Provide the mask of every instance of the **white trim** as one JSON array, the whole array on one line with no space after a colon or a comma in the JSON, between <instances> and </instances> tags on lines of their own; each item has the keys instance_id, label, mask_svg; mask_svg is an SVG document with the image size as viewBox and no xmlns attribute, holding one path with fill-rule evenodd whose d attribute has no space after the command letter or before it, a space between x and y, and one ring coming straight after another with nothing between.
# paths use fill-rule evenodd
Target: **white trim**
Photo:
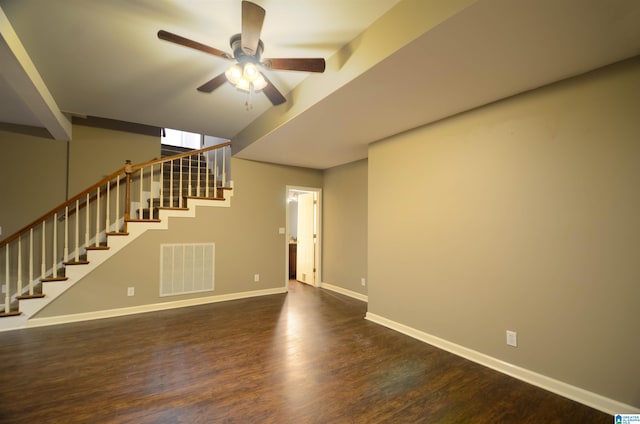
<instances>
[{"instance_id":1,"label":"white trim","mask_svg":"<svg viewBox=\"0 0 640 424\"><path fill-rule=\"evenodd\" d=\"M559 395L599 410L612 415L623 413L640 413L640 408L629 405L563 382L535 372L500 360L487 355L418 330L367 311L365 319L384 326L424 342L487 367L544 389Z\"/></svg>"},{"instance_id":2,"label":"white trim","mask_svg":"<svg viewBox=\"0 0 640 424\"><path fill-rule=\"evenodd\" d=\"M323 282L320 286L321 288L336 292L364 302L368 302L368 296L354 291L337 286L329 283Z\"/></svg>"},{"instance_id":3,"label":"white trim","mask_svg":"<svg viewBox=\"0 0 640 424\"><path fill-rule=\"evenodd\" d=\"M179 308L247 298L254 297L286 293L285 288L280 287L276 288L211 296L168 302L150 304L91 312L40 318L34 318L28 321L23 328L39 327L108 318L150 312Z\"/></svg>"}]
</instances>

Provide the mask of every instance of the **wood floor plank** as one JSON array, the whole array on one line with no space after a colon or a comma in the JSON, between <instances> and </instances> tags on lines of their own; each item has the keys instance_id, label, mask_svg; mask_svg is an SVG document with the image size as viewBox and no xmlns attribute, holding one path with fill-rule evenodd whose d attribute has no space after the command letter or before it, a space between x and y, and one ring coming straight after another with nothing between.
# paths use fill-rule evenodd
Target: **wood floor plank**
<instances>
[{"instance_id":1,"label":"wood floor plank","mask_svg":"<svg viewBox=\"0 0 640 424\"><path fill-rule=\"evenodd\" d=\"M396 423L611 423L609 416L364 320L367 304L338 294L292 282L290 293L81 323L0 333L0 423Z\"/></svg>"}]
</instances>

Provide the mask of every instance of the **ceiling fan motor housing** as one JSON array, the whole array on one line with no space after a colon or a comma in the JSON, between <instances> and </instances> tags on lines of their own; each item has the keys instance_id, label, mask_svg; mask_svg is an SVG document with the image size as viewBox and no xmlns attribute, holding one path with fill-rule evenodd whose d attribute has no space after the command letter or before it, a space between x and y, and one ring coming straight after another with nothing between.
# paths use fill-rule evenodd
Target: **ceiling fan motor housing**
<instances>
[{"instance_id":1,"label":"ceiling fan motor housing","mask_svg":"<svg viewBox=\"0 0 640 424\"><path fill-rule=\"evenodd\" d=\"M241 64L248 62L259 63L264 47L262 40L259 40L257 50L254 54L250 54L242 49L241 42L241 34L236 34L231 37L230 42L230 46L233 51L233 55L236 60Z\"/></svg>"}]
</instances>

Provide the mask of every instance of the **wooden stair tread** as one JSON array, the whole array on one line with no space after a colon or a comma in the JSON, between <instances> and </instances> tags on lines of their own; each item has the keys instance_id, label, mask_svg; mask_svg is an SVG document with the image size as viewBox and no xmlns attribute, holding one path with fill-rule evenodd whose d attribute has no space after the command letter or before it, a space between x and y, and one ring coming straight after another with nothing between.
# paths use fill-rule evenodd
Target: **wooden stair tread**
<instances>
[{"instance_id":1,"label":"wooden stair tread","mask_svg":"<svg viewBox=\"0 0 640 424\"><path fill-rule=\"evenodd\" d=\"M21 312L17 311L12 311L8 312L0 312L0 318L3 317L8 317L21 315Z\"/></svg>"},{"instance_id":2,"label":"wooden stair tread","mask_svg":"<svg viewBox=\"0 0 640 424\"><path fill-rule=\"evenodd\" d=\"M17 297L17 299L24 300L40 298L44 298L45 296L44 294L40 293L35 293L32 295L22 295Z\"/></svg>"},{"instance_id":3,"label":"wooden stair tread","mask_svg":"<svg viewBox=\"0 0 640 424\"><path fill-rule=\"evenodd\" d=\"M162 207L158 206L157 209L160 210L179 210L188 211L189 209L190 208L182 207Z\"/></svg>"},{"instance_id":4,"label":"wooden stair tread","mask_svg":"<svg viewBox=\"0 0 640 424\"><path fill-rule=\"evenodd\" d=\"M223 197L211 197L193 196L185 196L186 199L207 200L212 200L223 201L226 199Z\"/></svg>"},{"instance_id":5,"label":"wooden stair tread","mask_svg":"<svg viewBox=\"0 0 640 424\"><path fill-rule=\"evenodd\" d=\"M84 249L89 250L108 250L111 248L108 246L98 245L100 246L88 246Z\"/></svg>"},{"instance_id":6,"label":"wooden stair tread","mask_svg":"<svg viewBox=\"0 0 640 424\"><path fill-rule=\"evenodd\" d=\"M129 218L131 219L126 219L125 222L161 222L161 220L159 219L139 219Z\"/></svg>"},{"instance_id":7,"label":"wooden stair tread","mask_svg":"<svg viewBox=\"0 0 640 424\"><path fill-rule=\"evenodd\" d=\"M49 277L47 278L43 278L39 281L44 282L52 282L63 281L67 281L68 279L68 277Z\"/></svg>"},{"instance_id":8,"label":"wooden stair tread","mask_svg":"<svg viewBox=\"0 0 640 424\"><path fill-rule=\"evenodd\" d=\"M127 236L130 234L127 232L107 232L106 235L109 236Z\"/></svg>"},{"instance_id":9,"label":"wooden stair tread","mask_svg":"<svg viewBox=\"0 0 640 424\"><path fill-rule=\"evenodd\" d=\"M89 261L84 260L81 260L77 261L70 261L64 262L62 263L66 266L79 265L85 265L89 264Z\"/></svg>"}]
</instances>

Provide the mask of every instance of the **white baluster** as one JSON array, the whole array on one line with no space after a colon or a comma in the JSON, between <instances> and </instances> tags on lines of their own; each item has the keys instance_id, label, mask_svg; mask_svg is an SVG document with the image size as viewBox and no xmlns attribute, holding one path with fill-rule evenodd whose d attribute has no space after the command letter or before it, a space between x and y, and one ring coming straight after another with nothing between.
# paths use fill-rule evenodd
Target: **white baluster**
<instances>
[{"instance_id":1,"label":"white baluster","mask_svg":"<svg viewBox=\"0 0 640 424\"><path fill-rule=\"evenodd\" d=\"M106 195L105 216L105 235L108 231L109 233L110 225L110 181L107 181L106 191L105 195Z\"/></svg>"},{"instance_id":2,"label":"white baluster","mask_svg":"<svg viewBox=\"0 0 640 424\"><path fill-rule=\"evenodd\" d=\"M199 197L201 196L201 154L198 155L197 164L197 191L196 196Z\"/></svg>"},{"instance_id":3,"label":"white baluster","mask_svg":"<svg viewBox=\"0 0 640 424\"><path fill-rule=\"evenodd\" d=\"M96 193L96 222L95 243L95 247L99 246L99 238L100 216L100 187L98 187Z\"/></svg>"},{"instance_id":4,"label":"white baluster","mask_svg":"<svg viewBox=\"0 0 640 424\"><path fill-rule=\"evenodd\" d=\"M90 195L88 192L86 197L85 212L85 249L89 246L90 238L89 239L90 229Z\"/></svg>"},{"instance_id":5,"label":"white baluster","mask_svg":"<svg viewBox=\"0 0 640 424\"><path fill-rule=\"evenodd\" d=\"M139 206L138 217L139 219L143 219L143 188L144 172L144 168L140 168L140 178L139 185L140 183L139 198Z\"/></svg>"},{"instance_id":6,"label":"white baluster","mask_svg":"<svg viewBox=\"0 0 640 424\"><path fill-rule=\"evenodd\" d=\"M42 252L41 267L41 277L45 279L46 273L46 252L45 248L46 238L45 233L46 235L46 221L43 221L42 226L42 241L41 248Z\"/></svg>"},{"instance_id":7,"label":"white baluster","mask_svg":"<svg viewBox=\"0 0 640 424\"><path fill-rule=\"evenodd\" d=\"M53 278L57 278L57 213L54 213L53 224L53 235L52 254Z\"/></svg>"},{"instance_id":8,"label":"white baluster","mask_svg":"<svg viewBox=\"0 0 640 424\"><path fill-rule=\"evenodd\" d=\"M183 184L182 186L183 178L183 159L181 156L179 164L180 165L179 170L179 200L178 207L183 207Z\"/></svg>"},{"instance_id":9,"label":"white baluster","mask_svg":"<svg viewBox=\"0 0 640 424\"><path fill-rule=\"evenodd\" d=\"M69 256L68 241L68 227L69 213L68 206L66 206L65 209L65 227L64 244L63 257L63 261L67 260Z\"/></svg>"},{"instance_id":10,"label":"white baluster","mask_svg":"<svg viewBox=\"0 0 640 424\"><path fill-rule=\"evenodd\" d=\"M22 236L20 235L18 239L18 249L17 266L18 264L17 273L17 294L19 297L22 293L22 255L21 240ZM8 262L6 265L8 266Z\"/></svg>"},{"instance_id":11,"label":"white baluster","mask_svg":"<svg viewBox=\"0 0 640 424\"><path fill-rule=\"evenodd\" d=\"M10 288L9 279L10 275L9 270L9 244L7 244L5 248L5 313L10 313Z\"/></svg>"},{"instance_id":12,"label":"white baluster","mask_svg":"<svg viewBox=\"0 0 640 424\"><path fill-rule=\"evenodd\" d=\"M162 207L164 206L164 176L163 172L164 168L164 162L161 162L160 165L158 185L159 189L159 206Z\"/></svg>"},{"instance_id":13,"label":"white baluster","mask_svg":"<svg viewBox=\"0 0 640 424\"><path fill-rule=\"evenodd\" d=\"M222 170L222 186L223 188L227 186L226 183L226 160L227 154L226 156L226 151L223 150L222 155L223 153ZM225 149L227 148L222 148Z\"/></svg>"},{"instance_id":14,"label":"white baluster","mask_svg":"<svg viewBox=\"0 0 640 424\"><path fill-rule=\"evenodd\" d=\"M206 151L205 162L205 173L206 177L205 184L205 197L209 197L209 181L210 177L209 170L210 172L209 165L209 161L210 151Z\"/></svg>"},{"instance_id":15,"label":"white baluster","mask_svg":"<svg viewBox=\"0 0 640 424\"><path fill-rule=\"evenodd\" d=\"M218 167L218 149L215 149L214 154L214 197L217 197L217 187Z\"/></svg>"},{"instance_id":16,"label":"white baluster","mask_svg":"<svg viewBox=\"0 0 640 424\"><path fill-rule=\"evenodd\" d=\"M173 172L174 162L172 159L170 162L170 169L169 194L169 203L170 201L169 207L173 207Z\"/></svg>"},{"instance_id":17,"label":"white baluster","mask_svg":"<svg viewBox=\"0 0 640 424\"><path fill-rule=\"evenodd\" d=\"M120 213L120 205L119 207L120 199L120 192L119 185L120 177L119 174L116 180L116 209L115 207L116 215L116 222L115 231L118 232L120 231L119 223Z\"/></svg>"},{"instance_id":18,"label":"white baluster","mask_svg":"<svg viewBox=\"0 0 640 424\"><path fill-rule=\"evenodd\" d=\"M33 253L33 228L30 229L29 240L29 294L32 295L34 294L33 279L33 260L34 262Z\"/></svg>"},{"instance_id":19,"label":"white baluster","mask_svg":"<svg viewBox=\"0 0 640 424\"><path fill-rule=\"evenodd\" d=\"M74 240L75 254L74 258L75 262L79 262L79 223L80 215L79 204L79 200L76 200L75 207L75 238Z\"/></svg>"},{"instance_id":20,"label":"white baluster","mask_svg":"<svg viewBox=\"0 0 640 424\"><path fill-rule=\"evenodd\" d=\"M153 214L154 204L154 168L152 163L150 166L150 176L149 183L150 189L149 210L149 218L152 219L154 218Z\"/></svg>"},{"instance_id":21,"label":"white baluster","mask_svg":"<svg viewBox=\"0 0 640 424\"><path fill-rule=\"evenodd\" d=\"M188 188L187 195L190 196L193 194L192 191L192 176L191 178L192 170L192 156L189 156L188 165Z\"/></svg>"}]
</instances>

